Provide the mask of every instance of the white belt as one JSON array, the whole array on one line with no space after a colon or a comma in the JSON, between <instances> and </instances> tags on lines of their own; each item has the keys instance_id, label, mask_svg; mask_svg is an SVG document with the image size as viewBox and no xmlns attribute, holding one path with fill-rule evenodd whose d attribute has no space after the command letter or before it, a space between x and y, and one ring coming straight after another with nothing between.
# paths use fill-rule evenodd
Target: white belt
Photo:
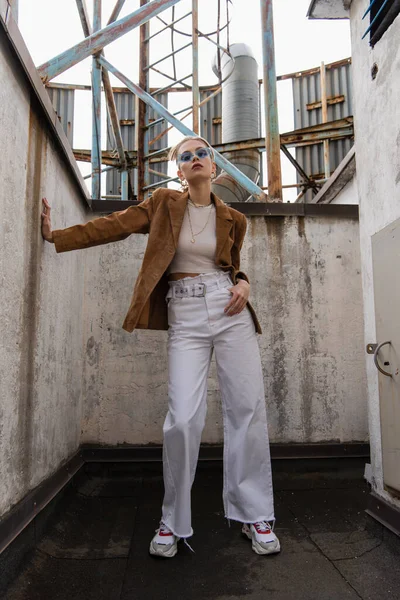
<instances>
[{"instance_id":1,"label":"white belt","mask_svg":"<svg viewBox=\"0 0 400 600\"><path fill-rule=\"evenodd\" d=\"M202 282L183 285L179 283L170 284L170 288L166 296L167 300L169 298L200 297L204 297L208 293L221 288L225 288L232 284L231 279L227 276L211 283L202 283Z\"/></svg>"}]
</instances>

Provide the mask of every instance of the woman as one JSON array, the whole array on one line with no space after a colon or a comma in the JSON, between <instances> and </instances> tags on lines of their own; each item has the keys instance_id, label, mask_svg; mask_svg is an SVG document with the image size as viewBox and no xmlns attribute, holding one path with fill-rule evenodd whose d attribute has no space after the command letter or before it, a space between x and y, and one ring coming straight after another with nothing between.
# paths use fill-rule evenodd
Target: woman
<instances>
[{"instance_id":1,"label":"woman","mask_svg":"<svg viewBox=\"0 0 400 600\"><path fill-rule=\"evenodd\" d=\"M161 188L139 205L62 230L51 230L50 205L43 198L42 235L47 241L55 243L57 253L125 239L132 233L149 233L148 244L131 303L122 328L130 332L135 328L168 329L169 407L164 425L163 466L165 491L160 526L150 544L150 554L169 558L176 554L178 541L192 536L190 495L196 468L202 430L205 422L208 372L213 350L215 354L224 418L224 465L223 496L225 517L243 523L242 531L252 542L252 548L258 555L280 552L279 542L270 525L274 520L272 480L261 361L256 336L261 330L253 309L248 301L250 287L246 275L239 271L241 249L246 229L246 218L236 210L229 208L210 191L216 169L211 146L202 137L186 137L171 150L170 158L177 163L179 177L186 191L180 192Z\"/></svg>"}]
</instances>

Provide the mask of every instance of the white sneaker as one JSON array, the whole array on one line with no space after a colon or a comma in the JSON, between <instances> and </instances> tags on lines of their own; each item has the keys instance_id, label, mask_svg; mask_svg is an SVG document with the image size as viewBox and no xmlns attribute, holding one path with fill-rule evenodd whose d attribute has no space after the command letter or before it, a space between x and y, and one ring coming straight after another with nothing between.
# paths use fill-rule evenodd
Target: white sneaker
<instances>
[{"instance_id":1,"label":"white sneaker","mask_svg":"<svg viewBox=\"0 0 400 600\"><path fill-rule=\"evenodd\" d=\"M180 538L174 535L172 531L162 522L160 522L160 527L156 530L156 534L151 541L149 551L151 555L163 557L170 558L176 555L177 551L177 544Z\"/></svg>"},{"instance_id":2,"label":"white sneaker","mask_svg":"<svg viewBox=\"0 0 400 600\"><path fill-rule=\"evenodd\" d=\"M258 522L247 524L243 524L242 533L252 540L252 547L253 551L260 555L277 553L280 552L280 544L278 538L272 530L270 524L266 521L258 521Z\"/></svg>"}]
</instances>

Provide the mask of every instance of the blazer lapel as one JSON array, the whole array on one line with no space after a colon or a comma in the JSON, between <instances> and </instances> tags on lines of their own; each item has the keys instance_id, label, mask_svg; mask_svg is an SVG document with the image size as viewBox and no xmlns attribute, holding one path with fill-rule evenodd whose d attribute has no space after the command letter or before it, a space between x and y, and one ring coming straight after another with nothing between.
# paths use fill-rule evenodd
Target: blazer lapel
<instances>
[{"instance_id":1,"label":"blazer lapel","mask_svg":"<svg viewBox=\"0 0 400 600\"><path fill-rule=\"evenodd\" d=\"M188 196L188 192L180 193L182 192L172 192L169 200L168 207L171 224L173 239L175 248L177 248L179 237L180 232L182 225L185 212L187 205Z\"/></svg>"},{"instance_id":2,"label":"blazer lapel","mask_svg":"<svg viewBox=\"0 0 400 600\"><path fill-rule=\"evenodd\" d=\"M219 264L220 259L223 249L231 231L233 223L233 219L227 206L212 192L212 197L214 201L216 208L216 234L217 242L215 260L216 264Z\"/></svg>"}]
</instances>

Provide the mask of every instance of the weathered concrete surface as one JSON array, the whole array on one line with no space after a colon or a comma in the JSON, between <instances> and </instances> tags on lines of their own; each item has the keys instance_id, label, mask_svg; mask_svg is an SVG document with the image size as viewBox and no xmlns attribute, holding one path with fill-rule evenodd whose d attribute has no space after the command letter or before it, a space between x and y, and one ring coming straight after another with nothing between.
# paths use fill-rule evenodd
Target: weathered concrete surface
<instances>
[{"instance_id":1,"label":"weathered concrete surface","mask_svg":"<svg viewBox=\"0 0 400 600\"><path fill-rule=\"evenodd\" d=\"M368 439L366 412L358 221L349 219L281 217L251 217L242 253L242 266L252 281L252 300L260 318L264 334L259 339L264 370L271 442L363 441ZM82 443L135 444L158 443L162 442L162 425L167 407L167 379L166 332L138 331L128 335L121 326L147 242L145 236L132 236L125 241L85 251L86 271L86 315L84 341L86 352L84 384L85 407L82 428ZM220 443L224 437L215 365L213 361L209 377L208 414L202 442Z\"/></svg>"},{"instance_id":2,"label":"weathered concrete surface","mask_svg":"<svg viewBox=\"0 0 400 600\"><path fill-rule=\"evenodd\" d=\"M400 17L396 19L373 48L369 46L367 38L361 39L362 35L366 28L366 23L361 19L365 6L364 0L353 0L351 7L351 25L353 64L353 93L355 105L356 154L357 160L357 184L360 201L360 234L365 332L365 343L376 342L373 276L371 246L371 236L393 221L400 217L400 80L399 76L400 62ZM372 485L377 494L400 507L400 501L389 495L383 490L383 482L378 382L378 372L375 367L371 356L366 355L366 368L368 387L369 425L373 481ZM378 67L376 78L372 80L371 71L375 62Z\"/></svg>"},{"instance_id":3,"label":"weathered concrete surface","mask_svg":"<svg viewBox=\"0 0 400 600\"><path fill-rule=\"evenodd\" d=\"M2 342L0 349L0 516L55 470L76 451L80 441L82 341L81 333L84 275L81 257L71 254L63 264L62 273L53 247L42 240L40 230L41 196L46 195L57 213L60 227L68 221L82 221L85 217L82 200L65 163L54 144L20 67L10 50L1 28L0 43L0 80L8 84L0 86L0 176L1 180L0 201L2 217L0 233L0 320L2 324Z\"/></svg>"},{"instance_id":4,"label":"weathered concrete surface","mask_svg":"<svg viewBox=\"0 0 400 600\"><path fill-rule=\"evenodd\" d=\"M363 460L329 461L317 468L299 461L273 463L276 513L276 532L281 542L281 554L273 556L259 556L252 552L250 542L240 534L240 523L232 522L230 528L224 517L222 502L222 473L219 467L198 469L193 489L192 504L194 536L189 540L195 555L180 541L177 556L170 560L151 557L148 552L149 542L158 524L163 491L161 467L153 471L137 468L132 474L132 464L117 474L109 471L88 473L73 493L66 497L23 568L4 594L4 600L82 600L142 600L203 599L226 600L294 600L395 599L400 597L400 539L373 521L364 513L369 489L362 478Z\"/></svg>"},{"instance_id":5,"label":"weathered concrete surface","mask_svg":"<svg viewBox=\"0 0 400 600\"><path fill-rule=\"evenodd\" d=\"M320 203L325 204L329 203L338 204L358 204L358 195L356 185L356 169L355 148L353 146L338 166L332 175L315 196L311 199L310 203Z\"/></svg>"}]
</instances>

